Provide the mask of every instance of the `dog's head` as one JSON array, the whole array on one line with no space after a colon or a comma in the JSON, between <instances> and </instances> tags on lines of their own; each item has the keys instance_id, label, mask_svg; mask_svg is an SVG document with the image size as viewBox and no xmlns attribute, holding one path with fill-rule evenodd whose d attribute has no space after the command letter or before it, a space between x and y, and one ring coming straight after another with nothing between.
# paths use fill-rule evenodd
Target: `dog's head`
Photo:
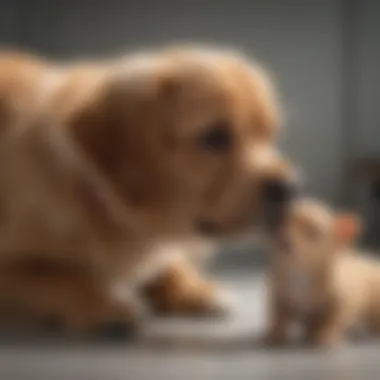
<instances>
[{"instance_id":1,"label":"dog's head","mask_svg":"<svg viewBox=\"0 0 380 380\"><path fill-rule=\"evenodd\" d=\"M266 74L258 67L232 53L189 48L164 50L145 55L129 57L110 66L99 75L93 89L67 107L64 124L71 139L123 203L135 212L136 217L151 231L182 231L224 234L241 230L251 224L258 215L262 205L269 204L279 212L292 194L292 170L276 149L276 139L278 124L278 111L274 94Z\"/></svg>"},{"instance_id":2,"label":"dog's head","mask_svg":"<svg viewBox=\"0 0 380 380\"><path fill-rule=\"evenodd\" d=\"M317 201L309 199L298 200L289 208L280 232L276 236L272 237L271 242L275 260L283 263L288 267L299 268L305 273L309 273L319 268L323 268L335 259L335 255L350 250L359 234L361 227L359 219L354 215L347 213L339 213L332 210L325 205Z\"/></svg>"}]
</instances>

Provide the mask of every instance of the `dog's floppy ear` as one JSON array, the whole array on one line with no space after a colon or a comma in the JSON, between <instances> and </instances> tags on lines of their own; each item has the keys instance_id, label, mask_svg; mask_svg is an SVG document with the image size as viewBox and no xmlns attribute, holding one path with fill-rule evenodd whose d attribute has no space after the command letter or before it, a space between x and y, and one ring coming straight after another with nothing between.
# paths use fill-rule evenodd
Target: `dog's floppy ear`
<instances>
[{"instance_id":1,"label":"dog's floppy ear","mask_svg":"<svg viewBox=\"0 0 380 380\"><path fill-rule=\"evenodd\" d=\"M106 175L111 175L114 168L118 161L119 155L125 148L125 129L128 125L123 125L124 122L128 123L125 110L122 116L122 100L124 97L122 93L122 87L116 83L104 84L94 89L94 93L89 94L87 98L82 99L73 107L69 111L64 121L69 137L86 158L96 165L97 169L101 170ZM123 105L128 108L128 103ZM122 120L123 116L127 120Z\"/></svg>"},{"instance_id":2,"label":"dog's floppy ear","mask_svg":"<svg viewBox=\"0 0 380 380\"><path fill-rule=\"evenodd\" d=\"M164 130L160 124L164 123L165 112L161 106L163 102L162 98L171 96L175 88L169 78L153 75L148 78L141 74L131 78L121 75L111 75L104 79L74 106L70 108L63 123L67 129L68 136L77 149L84 157L119 193L136 203L159 196L159 186L163 181L158 180L162 175L160 164L162 160L162 146L161 141Z\"/></svg>"}]
</instances>

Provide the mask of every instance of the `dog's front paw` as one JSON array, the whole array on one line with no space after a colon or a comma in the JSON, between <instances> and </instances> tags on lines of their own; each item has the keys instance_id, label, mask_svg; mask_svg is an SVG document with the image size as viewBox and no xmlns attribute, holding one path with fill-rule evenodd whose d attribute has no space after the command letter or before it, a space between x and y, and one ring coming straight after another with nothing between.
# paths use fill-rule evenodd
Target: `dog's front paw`
<instances>
[{"instance_id":1,"label":"dog's front paw","mask_svg":"<svg viewBox=\"0 0 380 380\"><path fill-rule=\"evenodd\" d=\"M204 286L190 290L186 293L183 293L182 298L177 301L177 310L174 306L173 312L181 313L188 316L217 318L226 317L229 315L233 307L233 300L232 295L225 290L213 284L204 284Z\"/></svg>"},{"instance_id":2,"label":"dog's front paw","mask_svg":"<svg viewBox=\"0 0 380 380\"><path fill-rule=\"evenodd\" d=\"M188 316L197 317L225 317L229 315L233 304L231 295L221 289L213 284L200 280L195 283L189 284L178 279L177 284L165 283L165 278L160 281L150 285L143 291L155 314Z\"/></svg>"}]
</instances>

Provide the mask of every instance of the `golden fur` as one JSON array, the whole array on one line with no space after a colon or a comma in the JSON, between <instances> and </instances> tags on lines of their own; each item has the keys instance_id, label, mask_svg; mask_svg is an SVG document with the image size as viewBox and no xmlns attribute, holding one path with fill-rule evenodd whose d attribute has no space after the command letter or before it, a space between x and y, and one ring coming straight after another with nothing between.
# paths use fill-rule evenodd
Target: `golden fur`
<instances>
[{"instance_id":1,"label":"golden fur","mask_svg":"<svg viewBox=\"0 0 380 380\"><path fill-rule=\"evenodd\" d=\"M354 247L354 240L359 231L359 223L355 217L347 214L338 214L321 204L311 200L303 200L297 202L291 209L282 235L272 241L272 263L270 272L271 306L271 319L267 336L270 343L285 343L289 338L289 329L293 322L299 322L304 330L305 340L312 344L330 347L340 343L348 330L363 324L375 333L380 333L380 265L372 259L358 253Z\"/></svg>"},{"instance_id":2,"label":"golden fur","mask_svg":"<svg viewBox=\"0 0 380 380\"><path fill-rule=\"evenodd\" d=\"M288 176L291 170L276 151L275 142L278 112L276 102L268 78L261 69L235 54L207 49L182 48L159 50L106 62L89 62L58 65L22 54L6 53L0 55L0 272L6 272L0 292L27 305L32 313L63 315L70 325L90 328L95 319L113 317L115 307L126 321L131 316L137 287L167 266L163 247L167 244L187 241L198 233L195 227L198 220L206 220L216 224L219 236L233 233L249 226L253 213L258 213L260 202L260 183L270 176ZM174 285L190 277L202 283L182 262L169 268L166 276L160 277L160 281L178 289L185 289L182 299L197 297L195 293L204 293L202 286L190 288ZM219 125L231 136L231 145L223 152L210 152L202 143L204 136ZM43 274L25 273L25 268L35 262L43 262ZM110 310L96 316L92 310ZM54 297L64 293L59 303ZM212 293L206 285L206 293ZM160 293L166 298L166 290Z\"/></svg>"}]
</instances>

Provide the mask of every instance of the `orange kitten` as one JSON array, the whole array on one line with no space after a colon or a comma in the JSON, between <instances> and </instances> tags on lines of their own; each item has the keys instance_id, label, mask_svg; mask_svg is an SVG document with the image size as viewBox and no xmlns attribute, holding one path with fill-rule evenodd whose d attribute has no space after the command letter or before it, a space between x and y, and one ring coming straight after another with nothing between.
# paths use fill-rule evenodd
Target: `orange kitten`
<instances>
[{"instance_id":1,"label":"orange kitten","mask_svg":"<svg viewBox=\"0 0 380 380\"><path fill-rule=\"evenodd\" d=\"M306 342L330 348L341 342L349 329L362 324L374 332L380 332L380 267L378 263L355 252L354 241L359 232L360 224L354 215L335 213L324 205L312 200L303 200L294 204L289 213L281 233L271 240L272 249L270 274L271 296L271 320L267 335L268 343L277 344L286 342L289 337L289 327L294 322L298 322L304 330Z\"/></svg>"}]
</instances>

